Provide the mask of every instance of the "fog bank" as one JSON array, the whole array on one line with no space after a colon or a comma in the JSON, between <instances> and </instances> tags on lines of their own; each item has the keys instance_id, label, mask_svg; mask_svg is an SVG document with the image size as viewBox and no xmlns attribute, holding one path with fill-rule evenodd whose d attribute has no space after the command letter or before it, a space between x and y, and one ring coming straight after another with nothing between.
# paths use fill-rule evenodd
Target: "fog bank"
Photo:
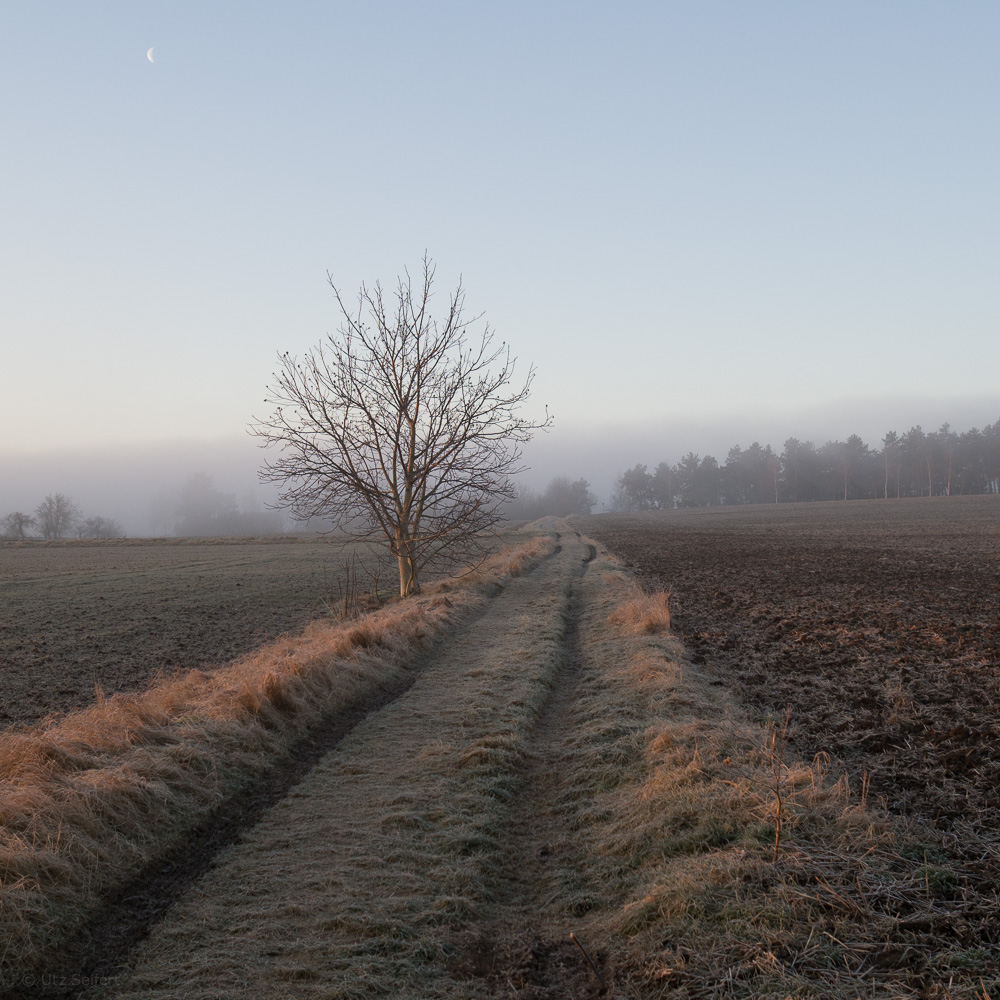
<instances>
[{"instance_id":1,"label":"fog bank","mask_svg":"<svg viewBox=\"0 0 1000 1000\"><path fill-rule=\"evenodd\" d=\"M687 452L713 455L723 464L732 445L769 444L779 453L790 436L820 444L857 434L874 449L889 429L903 433L918 423L928 432L948 421L957 433L1000 420L1000 396L993 398L953 399L903 398L876 400L849 397L792 413L763 407L744 413L721 414L713 411L668 416L641 424L624 413L613 415L604 423L590 427L561 423L557 412L555 426L524 447L524 459L529 468L518 481L540 493L555 476L588 480L600 511L608 504L618 474L640 462L654 468L661 460L673 465ZM178 495L187 480L198 474L211 476L215 490L233 495L240 508L248 513L276 500L276 487L258 483L257 473L266 455L248 435L205 441L185 441L37 453L0 451L0 518L15 510L31 513L47 493L67 493L86 516L102 516L118 521L129 535L158 535L172 532Z\"/></svg>"},{"instance_id":2,"label":"fog bank","mask_svg":"<svg viewBox=\"0 0 1000 1000\"><path fill-rule=\"evenodd\" d=\"M0 453L0 518L14 510L31 513L47 493L67 493L85 516L102 516L117 520L131 536L159 535L172 533L178 497L186 481L198 474L210 475L215 489L232 495L243 511L257 510L277 498L274 486L258 484L257 473L264 454L251 440L237 437L202 442L169 442L140 447L133 445L83 451L61 451L36 454Z\"/></svg>"},{"instance_id":3,"label":"fog bank","mask_svg":"<svg viewBox=\"0 0 1000 1000\"><path fill-rule=\"evenodd\" d=\"M635 464L646 464L652 470L662 460L672 465L689 452L713 455L722 465L730 448L737 444L744 448L756 441L781 453L785 442L792 437L819 445L832 440L844 440L856 433L873 449L878 449L885 434L892 429L902 434L916 424L931 432L946 422L958 433L1000 421L1000 393L996 397L958 398L896 397L884 399L846 397L796 411L783 411L765 404L743 413L720 413L707 405L704 412L668 416L639 425L623 414L590 428L559 425L558 413L553 431L539 435L524 448L525 462L531 467L520 479L533 490L541 491L554 476L585 477L598 498L597 511L609 502L616 477Z\"/></svg>"}]
</instances>

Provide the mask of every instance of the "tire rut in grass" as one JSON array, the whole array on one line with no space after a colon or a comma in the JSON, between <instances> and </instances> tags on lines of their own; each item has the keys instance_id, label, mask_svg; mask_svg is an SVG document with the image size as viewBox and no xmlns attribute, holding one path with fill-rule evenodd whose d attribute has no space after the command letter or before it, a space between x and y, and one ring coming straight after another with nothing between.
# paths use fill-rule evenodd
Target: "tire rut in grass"
<instances>
[{"instance_id":1,"label":"tire rut in grass","mask_svg":"<svg viewBox=\"0 0 1000 1000\"><path fill-rule=\"evenodd\" d=\"M408 692L437 653L458 635L472 628L487 609L488 604L452 631L435 639L429 647L417 653L403 676L382 686L375 696L348 709L332 712L289 750L285 757L237 793L224 801L170 853L156 858L105 901L78 934L61 945L58 955L50 956L31 981L5 995L5 1000L74 1000L85 995L89 985L113 978L134 947L147 937L185 890L212 869L220 853L248 832L315 769L316 765L369 717L387 707ZM543 562L556 556L561 549L558 544Z\"/></svg>"},{"instance_id":2,"label":"tire rut in grass","mask_svg":"<svg viewBox=\"0 0 1000 1000\"><path fill-rule=\"evenodd\" d=\"M58 957L46 962L45 969L26 990L9 994L10 1000L68 1000L85 994L80 982L95 982L111 977L134 945L146 937L182 892L211 868L218 854L256 824L266 812L298 785L324 756L339 744L360 722L406 693L419 676L419 664L397 683L383 687L376 699L332 715L293 747L288 756L260 778L223 803L174 850L152 862L110 897L75 938L63 944Z\"/></svg>"},{"instance_id":3,"label":"tire rut in grass","mask_svg":"<svg viewBox=\"0 0 1000 1000\"><path fill-rule=\"evenodd\" d=\"M597 554L596 546L584 542L587 551L573 577L565 614L562 661L556 683L538 719L521 778L521 792L510 818L504 854L505 880L496 888L495 918L468 937L459 965L467 974L490 981L497 993L527 1000L598 997L607 994L602 975L606 954L570 936L574 929L573 916L583 916L590 907L585 860L580 857L561 801L569 789L564 765L565 745L573 730L572 712L583 662L579 636L582 605L579 583ZM587 964L589 960L596 966L596 974Z\"/></svg>"}]
</instances>

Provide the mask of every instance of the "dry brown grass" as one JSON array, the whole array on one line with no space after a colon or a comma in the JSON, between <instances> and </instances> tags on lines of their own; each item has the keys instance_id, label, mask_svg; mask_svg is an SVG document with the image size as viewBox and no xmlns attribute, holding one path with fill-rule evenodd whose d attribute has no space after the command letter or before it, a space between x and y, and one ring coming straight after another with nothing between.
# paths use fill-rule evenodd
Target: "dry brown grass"
<instances>
[{"instance_id":1,"label":"dry brown grass","mask_svg":"<svg viewBox=\"0 0 1000 1000\"><path fill-rule=\"evenodd\" d=\"M652 594L643 593L636 597L622 602L611 613L608 618L609 624L621 626L628 634L655 634L668 632L670 627L669 592L660 591Z\"/></svg>"},{"instance_id":2,"label":"dry brown grass","mask_svg":"<svg viewBox=\"0 0 1000 1000\"><path fill-rule=\"evenodd\" d=\"M594 863L589 890L600 902L584 932L608 945L607 967L622 995L686 997L983 997L997 971L986 953L967 945L920 878L946 877L921 857L908 832L868 798L864 777L836 773L827 757L802 762L787 751L784 720L755 721L726 688L684 660L684 650L668 636L646 634L633 597L613 562L596 561L584 582L590 609L581 635L587 659L584 688L576 708L580 750L569 759L574 787L591 787L595 796L580 803L574 816ZM593 889L616 884L618 893Z\"/></svg>"},{"instance_id":3,"label":"dry brown grass","mask_svg":"<svg viewBox=\"0 0 1000 1000\"><path fill-rule=\"evenodd\" d=\"M325 715L368 701L382 686L404 675L422 644L481 605L482 595L542 557L552 546L551 538L531 538L518 548L496 554L475 575L345 624L315 623L298 636L284 638L225 668L161 678L141 693L102 698L92 706L49 723L0 734L0 920L4 947L0 955L0 985L15 984L95 908L104 894L175 845L215 807L250 782Z\"/></svg>"},{"instance_id":4,"label":"dry brown grass","mask_svg":"<svg viewBox=\"0 0 1000 1000\"><path fill-rule=\"evenodd\" d=\"M405 695L369 716L238 844L230 848L133 955L120 981L101 996L159 998L187 996L407 997L482 996L483 984L455 974L461 963L460 934L493 912L512 808L521 790L521 775L531 735L560 669L567 602L567 554L545 562L530 578L509 583L502 601L493 602L467 626L456 631ZM528 567L516 552L496 562L505 572ZM489 585L489 571L477 585Z\"/></svg>"}]
</instances>

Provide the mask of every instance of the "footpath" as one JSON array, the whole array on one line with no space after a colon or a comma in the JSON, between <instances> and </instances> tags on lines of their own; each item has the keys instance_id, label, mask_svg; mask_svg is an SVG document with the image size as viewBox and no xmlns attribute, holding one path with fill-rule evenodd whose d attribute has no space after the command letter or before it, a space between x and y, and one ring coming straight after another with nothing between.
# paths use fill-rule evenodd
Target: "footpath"
<instances>
[{"instance_id":1,"label":"footpath","mask_svg":"<svg viewBox=\"0 0 1000 1000\"><path fill-rule=\"evenodd\" d=\"M968 947L959 933L938 934L927 859L881 809L868 803L866 782L836 771L822 753L809 764L796 757L781 721L752 717L723 678L695 666L669 632L669 594L645 592L617 560L562 520L539 525L556 543L549 556L547 538L514 575L481 590L465 612L452 582L431 598L456 613L431 644L371 687L385 696L378 708L371 699L335 743L315 733L316 763L229 846L207 855L212 867L177 890L177 901L129 951L114 948L96 983L42 983L44 1000L353 1000L445 1000L694 997L932 997L985 1000L992 957Z\"/></svg>"},{"instance_id":2,"label":"footpath","mask_svg":"<svg viewBox=\"0 0 1000 1000\"><path fill-rule=\"evenodd\" d=\"M511 580L478 617L443 644L408 692L364 720L196 884L191 886L121 971L89 995L103 997L481 997L517 991L512 976L533 980L516 995L584 995L601 984L569 936L571 926L553 927L552 911L564 909L556 885L586 882L585 864L571 850L552 803L559 791L561 756L577 663L578 586L596 549L562 524L555 552L525 576ZM576 885L572 897L587 896L588 888Z\"/></svg>"}]
</instances>

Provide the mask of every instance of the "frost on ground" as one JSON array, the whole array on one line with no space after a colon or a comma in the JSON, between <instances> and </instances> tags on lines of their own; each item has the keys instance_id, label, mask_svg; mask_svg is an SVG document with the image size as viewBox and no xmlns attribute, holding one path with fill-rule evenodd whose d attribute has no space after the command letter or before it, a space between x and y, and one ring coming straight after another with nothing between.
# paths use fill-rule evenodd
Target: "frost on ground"
<instances>
[{"instance_id":1,"label":"frost on ground","mask_svg":"<svg viewBox=\"0 0 1000 1000\"><path fill-rule=\"evenodd\" d=\"M613 559L562 523L554 554L515 579L436 651L409 690L359 724L180 900L100 997L425 997L738 996L976 996L983 965L969 947L931 932L935 910L902 834L865 799L864 784L832 770L826 758L801 762L789 751L782 723L750 718L728 687L699 669L666 630L667 599L643 592Z\"/></svg>"}]
</instances>

